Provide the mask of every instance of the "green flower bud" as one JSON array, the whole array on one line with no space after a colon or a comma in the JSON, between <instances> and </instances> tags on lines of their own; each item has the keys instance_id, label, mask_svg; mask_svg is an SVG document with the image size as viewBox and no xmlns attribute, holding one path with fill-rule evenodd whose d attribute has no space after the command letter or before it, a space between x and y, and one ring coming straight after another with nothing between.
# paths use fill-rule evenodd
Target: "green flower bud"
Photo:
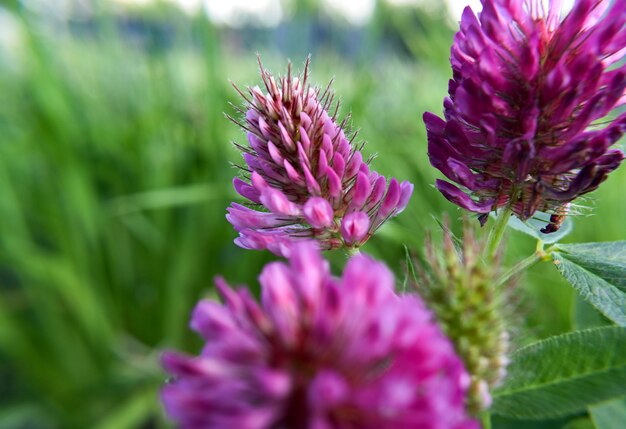
<instances>
[{"instance_id":1,"label":"green flower bud","mask_svg":"<svg viewBox=\"0 0 626 429\"><path fill-rule=\"evenodd\" d=\"M477 239L472 228L465 221L463 240L457 240L445 226L442 246L436 246L430 237L427 238L424 264L416 263L415 287L426 302L436 315L443 330L454 343L458 354L463 358L467 370L471 376L468 409L475 414L487 408L491 405L491 390L501 382L506 372L509 337L503 317L507 292L495 287L499 272L499 254L491 261L482 260L484 242Z\"/></svg>"}]
</instances>

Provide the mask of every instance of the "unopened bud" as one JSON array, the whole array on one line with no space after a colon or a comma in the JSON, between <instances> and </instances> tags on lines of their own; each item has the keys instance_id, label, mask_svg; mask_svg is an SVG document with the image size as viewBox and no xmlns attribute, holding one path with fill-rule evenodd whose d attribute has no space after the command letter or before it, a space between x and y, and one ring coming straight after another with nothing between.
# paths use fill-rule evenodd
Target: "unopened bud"
<instances>
[{"instance_id":1,"label":"unopened bud","mask_svg":"<svg viewBox=\"0 0 626 429\"><path fill-rule=\"evenodd\" d=\"M334 213L330 204L326 199L319 197L312 197L303 207L303 215L307 222L314 228L324 228L332 225L334 218Z\"/></svg>"},{"instance_id":2,"label":"unopened bud","mask_svg":"<svg viewBox=\"0 0 626 429\"><path fill-rule=\"evenodd\" d=\"M365 238L368 232L370 225L370 220L366 213L362 212L355 212L347 215L344 218L341 225L341 234L347 245L352 245L359 242Z\"/></svg>"}]
</instances>

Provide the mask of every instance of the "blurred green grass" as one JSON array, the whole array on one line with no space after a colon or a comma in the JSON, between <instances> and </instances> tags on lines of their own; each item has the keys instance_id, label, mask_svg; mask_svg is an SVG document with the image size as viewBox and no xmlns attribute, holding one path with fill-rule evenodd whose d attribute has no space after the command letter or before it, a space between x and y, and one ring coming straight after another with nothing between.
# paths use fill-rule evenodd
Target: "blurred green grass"
<instances>
[{"instance_id":1,"label":"blurred green grass","mask_svg":"<svg viewBox=\"0 0 626 429\"><path fill-rule=\"evenodd\" d=\"M254 285L261 266L273 257L265 252L247 252L232 245L235 233L225 219L225 208L235 196L230 184L235 171L229 164L240 157L229 141L244 141L244 135L223 117L223 112L234 113L228 102L240 103L228 80L244 85L258 82L254 51L230 52L221 32L202 18L173 17L168 24L173 35L169 47L150 49L131 40L105 19L93 34L78 36L64 28L49 28L27 13L16 14L20 37L18 49L3 54L0 66L0 428L86 428L111 429L165 427L156 395L164 377L156 361L162 348L175 347L195 352L199 344L186 325L191 308L200 296L211 295L213 276L221 274L233 283ZM324 84L333 76L344 114L351 112L353 125L361 129L360 137L368 141L365 152L380 154L372 163L378 171L414 182L416 191L408 209L370 241L364 250L385 261L401 276L404 245L420 250L425 231L439 228L433 218L450 212L456 231L461 213L431 186L437 174L428 164L422 114L425 110L440 112L450 72L440 49L451 42L452 31L444 26L413 26L412 21L382 9L369 30L375 39L391 25L396 27L411 56L386 52L346 59L339 53L307 45L294 48L292 58L297 69L309 52L314 52L312 80ZM518 331L520 342L572 329L573 294L550 266L533 268L519 293L526 322ZM570 242L626 239L625 168L620 169L593 196L593 217L578 217ZM508 260L528 255L535 246L528 238L511 233ZM287 58L269 46L258 50L270 71L283 72ZM328 255L337 267L345 261L343 254Z\"/></svg>"}]
</instances>

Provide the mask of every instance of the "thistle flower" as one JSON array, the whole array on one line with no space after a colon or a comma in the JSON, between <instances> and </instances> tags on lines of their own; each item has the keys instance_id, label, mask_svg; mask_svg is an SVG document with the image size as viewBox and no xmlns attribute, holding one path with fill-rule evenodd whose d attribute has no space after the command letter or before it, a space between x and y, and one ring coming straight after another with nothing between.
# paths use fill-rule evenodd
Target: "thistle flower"
<instances>
[{"instance_id":1,"label":"thistle flower","mask_svg":"<svg viewBox=\"0 0 626 429\"><path fill-rule=\"evenodd\" d=\"M406 207L414 187L408 182L399 183L394 177L388 184L385 178L369 168L360 150L352 143L357 133L348 138L345 131L347 119L337 123L338 103L333 104L334 96L329 86L324 90L310 87L307 82L309 60L301 77L292 77L290 64L286 75L277 80L261 66L261 74L266 93L258 87L248 88L249 97L239 91L246 102L245 125L231 119L247 132L249 147L240 146L246 166L242 167L243 178L234 178L234 187L239 194L267 211L259 211L234 203L229 207L227 218L240 234L235 243L241 247L251 249L267 249L279 255L287 255L292 241L314 238L322 249L335 249L343 246L358 247L367 241L386 220L400 213Z\"/></svg>"},{"instance_id":2,"label":"thistle flower","mask_svg":"<svg viewBox=\"0 0 626 429\"><path fill-rule=\"evenodd\" d=\"M428 151L431 164L462 189L446 181L437 180L436 186L448 200L471 212L480 213L481 224L485 222L489 212L508 205L521 220L529 219L538 210L554 214L554 225L548 225L545 232L558 230L558 221L569 212L568 202L596 189L609 173L617 168L625 155L610 147L626 132L626 113L620 115L603 128L596 122L625 103L626 67L622 61L626 52L626 1L579 0L565 17L561 20L561 0L551 0L547 11L539 0L482 0L483 9L477 18L469 7L465 10L451 50L453 77L449 84L449 98L444 101L444 120L430 113L424 115L428 136Z\"/></svg>"},{"instance_id":3,"label":"thistle flower","mask_svg":"<svg viewBox=\"0 0 626 429\"><path fill-rule=\"evenodd\" d=\"M232 290L220 279L217 284L225 305L206 300L199 303L193 313L191 326L204 337L206 343L200 355L195 358L168 351L161 360L165 368L174 378L161 392L168 415L183 428L240 429L478 429L478 424L467 416L464 406L468 377L450 342L443 334L417 296L394 294L394 277L384 265L360 254L349 261L341 278L331 277L328 266L312 242L293 245L289 263L274 262L266 266L260 277L261 288L261 305L255 302L246 289Z\"/></svg>"},{"instance_id":4,"label":"thistle flower","mask_svg":"<svg viewBox=\"0 0 626 429\"><path fill-rule=\"evenodd\" d=\"M435 314L445 334L453 341L456 351L463 359L471 378L471 383L468 393L468 409L475 414L489 407L491 403L491 390L500 384L506 372L509 335L504 322L507 294L503 293L501 285L496 291L496 278L499 274L498 264L499 255L488 265L484 263L481 257L484 243L476 239L473 229L466 222L462 243L456 248L451 234L446 225L444 233L443 246L435 246L429 237L427 240L424 265L414 264L418 274L414 279L416 288L428 306Z\"/></svg>"}]
</instances>

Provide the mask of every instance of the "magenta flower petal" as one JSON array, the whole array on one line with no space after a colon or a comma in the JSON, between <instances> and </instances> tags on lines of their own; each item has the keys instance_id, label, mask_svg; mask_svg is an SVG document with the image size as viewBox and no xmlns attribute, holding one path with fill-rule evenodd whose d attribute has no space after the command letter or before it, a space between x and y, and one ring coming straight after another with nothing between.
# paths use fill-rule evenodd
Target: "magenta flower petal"
<instances>
[{"instance_id":1,"label":"magenta flower petal","mask_svg":"<svg viewBox=\"0 0 626 429\"><path fill-rule=\"evenodd\" d=\"M240 236L235 239L235 244L245 249L258 250L267 249L276 254L282 256L288 256L291 243L289 239L289 234L301 234L303 237L308 232L303 230L298 230L292 227L282 227L270 229L261 229L245 228L239 231Z\"/></svg>"},{"instance_id":2,"label":"magenta flower petal","mask_svg":"<svg viewBox=\"0 0 626 429\"><path fill-rule=\"evenodd\" d=\"M367 174L363 172L359 172L357 175L355 184L353 190L352 200L349 207L350 210L360 210L363 206L371 191L371 186L370 180Z\"/></svg>"},{"instance_id":3,"label":"magenta flower petal","mask_svg":"<svg viewBox=\"0 0 626 429\"><path fill-rule=\"evenodd\" d=\"M370 227L370 220L366 213L362 212L353 212L344 217L341 224L341 234L346 244L353 245L360 242L365 239Z\"/></svg>"},{"instance_id":4,"label":"magenta flower petal","mask_svg":"<svg viewBox=\"0 0 626 429\"><path fill-rule=\"evenodd\" d=\"M237 231L249 228L271 228L284 225L280 218L272 213L256 211L238 204L234 203L227 209L228 213L226 216L227 220L234 226Z\"/></svg>"},{"instance_id":5,"label":"magenta flower petal","mask_svg":"<svg viewBox=\"0 0 626 429\"><path fill-rule=\"evenodd\" d=\"M397 207L400 201L401 193L400 185L396 178L392 178L389 185L386 195L382 202L378 215L379 219L383 219L390 215Z\"/></svg>"},{"instance_id":6,"label":"magenta flower petal","mask_svg":"<svg viewBox=\"0 0 626 429\"><path fill-rule=\"evenodd\" d=\"M333 224L334 218L334 213L331 205L326 199L318 197L313 197L303 206L303 213L306 220L312 227L317 229L329 227Z\"/></svg>"},{"instance_id":7,"label":"magenta flower petal","mask_svg":"<svg viewBox=\"0 0 626 429\"><path fill-rule=\"evenodd\" d=\"M271 263L261 274L262 302L257 304L245 289L234 291L219 280L218 289L226 304L201 301L193 312L191 327L202 335L206 343L198 356L188 356L174 352L165 353L160 362L173 379L163 387L161 396L168 416L183 429L277 429L345 429L349 428L370 429L479 429L479 423L469 417L465 409L469 377L454 349L417 296L395 294L393 274L383 265L366 256L355 256L349 262L341 279L331 276L326 263L311 242L292 245L290 263Z\"/></svg>"},{"instance_id":8,"label":"magenta flower petal","mask_svg":"<svg viewBox=\"0 0 626 429\"><path fill-rule=\"evenodd\" d=\"M260 204L260 193L253 187L247 183L241 180L241 179L237 177L233 179L233 185L237 193L246 198L254 203Z\"/></svg>"},{"instance_id":9,"label":"magenta flower petal","mask_svg":"<svg viewBox=\"0 0 626 429\"><path fill-rule=\"evenodd\" d=\"M428 112L423 117L428 135L428 152L431 164L459 187L438 180L437 186L447 199L467 210L483 214L509 205L516 216L526 221L538 210L560 215L566 214L572 200L595 189L622 160L609 149L626 131L624 115L612 120L603 128L592 126L626 101L626 67L623 63L626 54L625 1L579 0L565 17L561 18L562 1L551 1L548 7L531 0L482 0L483 9L477 18L469 7L464 10L459 31L455 36L451 52L452 78L449 85L449 97L444 102L444 120Z\"/></svg>"},{"instance_id":10,"label":"magenta flower petal","mask_svg":"<svg viewBox=\"0 0 626 429\"><path fill-rule=\"evenodd\" d=\"M489 213L492 209L493 202L489 201L478 203L472 200L469 195L468 195L457 187L445 181L437 179L436 184L437 189L450 201L469 211L480 213Z\"/></svg>"},{"instance_id":11,"label":"magenta flower petal","mask_svg":"<svg viewBox=\"0 0 626 429\"><path fill-rule=\"evenodd\" d=\"M406 208L413 193L414 188L413 184L407 181L403 181L401 184L401 194L400 199L398 205L396 209L396 213L400 213Z\"/></svg>"}]
</instances>

